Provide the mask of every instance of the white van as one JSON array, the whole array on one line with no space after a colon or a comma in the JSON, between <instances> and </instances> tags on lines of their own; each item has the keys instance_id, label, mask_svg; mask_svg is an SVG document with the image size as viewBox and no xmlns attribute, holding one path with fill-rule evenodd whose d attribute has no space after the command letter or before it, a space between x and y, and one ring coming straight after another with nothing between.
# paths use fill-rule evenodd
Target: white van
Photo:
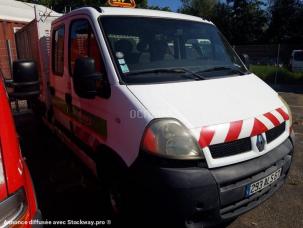
<instances>
[{"instance_id":1,"label":"white van","mask_svg":"<svg viewBox=\"0 0 303 228\"><path fill-rule=\"evenodd\" d=\"M294 146L291 113L287 105L278 94L254 74L250 72L213 23L196 17L174 13L140 9L102 8L97 9L88 7L76 10L58 18L47 28L45 20L33 21L30 26L35 27L39 34L46 34L47 29L51 29L51 43L35 42L41 55L49 54L49 64L38 59L42 88L36 107L47 125L68 145L72 148L85 164L105 182L109 190L114 211L121 211L131 205L138 210L133 215L144 214L145 221L175 222L190 227L194 225L214 225L233 219L257 206L280 188L285 181L291 164ZM22 45L22 32L33 31L25 27L16 34ZM24 50L20 45L18 51Z\"/></svg>"},{"instance_id":2,"label":"white van","mask_svg":"<svg viewBox=\"0 0 303 228\"><path fill-rule=\"evenodd\" d=\"M290 61L291 71L296 72L303 72L303 50L293 50L292 52Z\"/></svg>"}]
</instances>

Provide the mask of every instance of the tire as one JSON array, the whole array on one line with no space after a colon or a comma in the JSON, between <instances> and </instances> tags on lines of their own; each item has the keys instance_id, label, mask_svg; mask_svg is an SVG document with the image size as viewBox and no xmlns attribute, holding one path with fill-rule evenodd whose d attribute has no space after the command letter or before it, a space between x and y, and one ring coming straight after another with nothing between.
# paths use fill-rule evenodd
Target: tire
<instances>
[{"instance_id":1,"label":"tire","mask_svg":"<svg viewBox=\"0 0 303 228\"><path fill-rule=\"evenodd\" d=\"M124 186L125 184L125 180L126 166L117 159L114 152L112 150L106 149L107 152L101 151L98 153L103 155L98 157L96 161L97 169L97 175L100 187L102 188L105 195L106 202L109 206L109 211L115 223L121 224L125 224L127 216L128 209L126 201L126 191Z\"/></svg>"}]
</instances>

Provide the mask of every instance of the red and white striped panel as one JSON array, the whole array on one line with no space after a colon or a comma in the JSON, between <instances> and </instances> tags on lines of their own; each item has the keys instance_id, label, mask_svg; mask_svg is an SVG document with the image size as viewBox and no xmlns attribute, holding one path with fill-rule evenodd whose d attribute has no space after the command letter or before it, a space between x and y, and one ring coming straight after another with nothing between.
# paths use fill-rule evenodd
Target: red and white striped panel
<instances>
[{"instance_id":1,"label":"red and white striped panel","mask_svg":"<svg viewBox=\"0 0 303 228\"><path fill-rule=\"evenodd\" d=\"M255 136L263 133L279 125L285 121L289 120L289 116L287 113L286 109L282 108L277 109L259 116L255 118L243 120L235 121L230 123L222 124L211 126L203 127L200 133L199 144L201 148L209 147L207 146L212 145L221 143L234 141L243 138Z\"/></svg>"}]
</instances>

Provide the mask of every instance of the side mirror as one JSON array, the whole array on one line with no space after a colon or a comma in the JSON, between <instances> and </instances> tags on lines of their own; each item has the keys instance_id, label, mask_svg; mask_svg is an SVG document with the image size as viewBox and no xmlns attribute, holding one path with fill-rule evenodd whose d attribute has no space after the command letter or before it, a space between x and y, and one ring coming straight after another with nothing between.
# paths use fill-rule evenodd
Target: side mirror
<instances>
[{"instance_id":1,"label":"side mirror","mask_svg":"<svg viewBox=\"0 0 303 228\"><path fill-rule=\"evenodd\" d=\"M16 98L21 99L30 99L38 97L40 93L40 86L37 67L35 62L34 61L24 60L13 61L13 79L11 83L14 90L13 96Z\"/></svg>"},{"instance_id":2,"label":"side mirror","mask_svg":"<svg viewBox=\"0 0 303 228\"><path fill-rule=\"evenodd\" d=\"M94 99L98 93L97 88L97 81L102 80L102 76L101 74L96 72L95 60L91 58L87 57L82 57L84 58L78 58L75 63L75 65L73 77L73 83L75 91L75 92L79 97L89 99Z\"/></svg>"},{"instance_id":3,"label":"side mirror","mask_svg":"<svg viewBox=\"0 0 303 228\"><path fill-rule=\"evenodd\" d=\"M250 66L250 62L249 57L247 54L241 54L240 57L242 61L246 66L249 71Z\"/></svg>"}]
</instances>

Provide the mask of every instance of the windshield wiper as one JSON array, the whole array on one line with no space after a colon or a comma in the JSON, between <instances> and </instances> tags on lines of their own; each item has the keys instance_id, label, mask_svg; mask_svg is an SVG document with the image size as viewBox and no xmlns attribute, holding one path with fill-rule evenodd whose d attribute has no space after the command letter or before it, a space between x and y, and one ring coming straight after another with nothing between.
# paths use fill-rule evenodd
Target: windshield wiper
<instances>
[{"instance_id":1,"label":"windshield wiper","mask_svg":"<svg viewBox=\"0 0 303 228\"><path fill-rule=\"evenodd\" d=\"M190 77L196 80L207 80L207 78L195 72L193 72L185 68L178 68L178 70L183 70L183 71L188 73L193 76L195 77Z\"/></svg>"},{"instance_id":2,"label":"windshield wiper","mask_svg":"<svg viewBox=\"0 0 303 228\"><path fill-rule=\"evenodd\" d=\"M132 72L127 74L128 76L131 75L149 74L152 73L188 73L194 77L189 77L196 80L206 80L206 78L204 76L200 75L197 73L191 71L185 68L160 68L158 69L148 70Z\"/></svg>"},{"instance_id":3,"label":"windshield wiper","mask_svg":"<svg viewBox=\"0 0 303 228\"><path fill-rule=\"evenodd\" d=\"M208 72L217 71L228 70L238 73L241 75L244 75L248 73L248 71L245 72L239 69L232 67L225 66L221 66L219 67L214 67L201 71L200 71L197 73Z\"/></svg>"}]
</instances>

